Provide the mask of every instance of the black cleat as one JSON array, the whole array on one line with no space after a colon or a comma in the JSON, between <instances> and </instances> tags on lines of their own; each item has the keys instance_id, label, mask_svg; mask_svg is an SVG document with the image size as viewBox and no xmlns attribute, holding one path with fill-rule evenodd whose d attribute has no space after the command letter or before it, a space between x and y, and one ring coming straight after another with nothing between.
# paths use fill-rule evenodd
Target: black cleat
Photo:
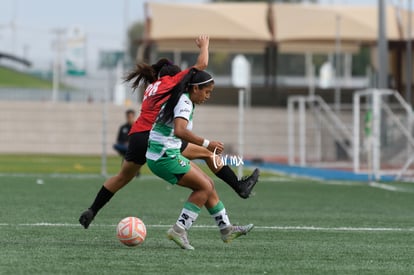
<instances>
[{"instance_id":1,"label":"black cleat","mask_svg":"<svg viewBox=\"0 0 414 275\"><path fill-rule=\"evenodd\" d=\"M240 197L245 199L249 198L250 195L252 190L258 181L259 176L260 172L258 168L256 168L251 175L239 181L239 183L238 187L236 191Z\"/></svg>"},{"instance_id":2,"label":"black cleat","mask_svg":"<svg viewBox=\"0 0 414 275\"><path fill-rule=\"evenodd\" d=\"M86 229L87 229L94 218L95 216L94 212L90 209L88 209L82 213L79 219L79 223Z\"/></svg>"}]
</instances>

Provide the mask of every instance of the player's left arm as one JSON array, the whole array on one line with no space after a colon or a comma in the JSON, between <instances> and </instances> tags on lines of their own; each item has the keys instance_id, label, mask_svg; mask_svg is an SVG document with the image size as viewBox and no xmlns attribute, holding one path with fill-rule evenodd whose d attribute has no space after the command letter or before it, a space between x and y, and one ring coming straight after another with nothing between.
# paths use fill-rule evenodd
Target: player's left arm
<instances>
[{"instance_id":1,"label":"player's left arm","mask_svg":"<svg viewBox=\"0 0 414 275\"><path fill-rule=\"evenodd\" d=\"M188 120L186 118L182 117L175 117L174 122L174 135L179 138L186 141L197 145L206 147L209 151L213 152L215 149L218 154L220 154L223 150L225 145L221 142L216 141L212 141L208 142L207 146L205 146L206 139L202 138L203 137L198 136L191 131L187 129Z\"/></svg>"}]
</instances>

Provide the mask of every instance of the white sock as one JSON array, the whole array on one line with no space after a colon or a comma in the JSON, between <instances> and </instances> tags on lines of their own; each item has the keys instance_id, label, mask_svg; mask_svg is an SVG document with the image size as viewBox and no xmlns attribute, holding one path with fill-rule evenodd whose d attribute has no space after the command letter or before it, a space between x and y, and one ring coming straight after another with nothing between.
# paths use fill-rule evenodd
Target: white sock
<instances>
[{"instance_id":1,"label":"white sock","mask_svg":"<svg viewBox=\"0 0 414 275\"><path fill-rule=\"evenodd\" d=\"M192 226L193 222L197 219L198 215L198 213L192 211L185 208L183 208L179 217L177 220L176 225L183 229L187 230Z\"/></svg>"},{"instance_id":2,"label":"white sock","mask_svg":"<svg viewBox=\"0 0 414 275\"><path fill-rule=\"evenodd\" d=\"M223 208L223 209L216 213L211 215L216 222L216 223L220 230L223 229L227 228L227 227L231 226L231 224L225 208Z\"/></svg>"}]
</instances>

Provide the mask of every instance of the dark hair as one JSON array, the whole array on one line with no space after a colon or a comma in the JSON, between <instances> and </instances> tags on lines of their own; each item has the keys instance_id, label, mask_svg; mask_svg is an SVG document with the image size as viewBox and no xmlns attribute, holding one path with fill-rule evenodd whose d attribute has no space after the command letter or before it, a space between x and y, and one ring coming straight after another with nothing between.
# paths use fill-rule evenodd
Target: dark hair
<instances>
[{"instance_id":1,"label":"dark hair","mask_svg":"<svg viewBox=\"0 0 414 275\"><path fill-rule=\"evenodd\" d=\"M124 79L125 82L129 82L134 79L131 86L134 90L138 88L141 84L147 85L155 82L158 78L166 75L173 76L180 72L182 70L176 65L174 65L169 59L163 58L153 65L149 65L145 63L137 63L135 69L128 73Z\"/></svg>"},{"instance_id":2,"label":"dark hair","mask_svg":"<svg viewBox=\"0 0 414 275\"><path fill-rule=\"evenodd\" d=\"M172 89L170 98L167 100L162 112L156 122L166 123L171 122L174 116L174 109L177 104L179 99L184 92L188 91L188 88L192 86L197 86L201 89L207 86L214 84L214 80L212 76L206 72L197 70L193 68L183 79L183 80Z\"/></svg>"},{"instance_id":3,"label":"dark hair","mask_svg":"<svg viewBox=\"0 0 414 275\"><path fill-rule=\"evenodd\" d=\"M136 115L135 114L135 110L131 109L127 109L129 110L126 110L125 114L127 115L132 114Z\"/></svg>"},{"instance_id":4,"label":"dark hair","mask_svg":"<svg viewBox=\"0 0 414 275\"><path fill-rule=\"evenodd\" d=\"M214 80L212 76L208 73L205 71L197 71L192 77L190 82L188 84L188 88L190 88L192 86L198 86L199 89L202 89L207 86L214 84Z\"/></svg>"}]
</instances>

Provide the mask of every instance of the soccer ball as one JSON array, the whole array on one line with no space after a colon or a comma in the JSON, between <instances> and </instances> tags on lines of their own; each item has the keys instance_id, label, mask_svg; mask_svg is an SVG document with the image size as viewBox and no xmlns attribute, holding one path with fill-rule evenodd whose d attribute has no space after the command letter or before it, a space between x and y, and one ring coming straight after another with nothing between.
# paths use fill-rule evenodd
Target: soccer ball
<instances>
[{"instance_id":1,"label":"soccer ball","mask_svg":"<svg viewBox=\"0 0 414 275\"><path fill-rule=\"evenodd\" d=\"M116 229L117 233L117 237L121 243L127 246L136 246L144 242L146 235L146 227L142 220L136 217L126 217L119 222Z\"/></svg>"}]
</instances>

